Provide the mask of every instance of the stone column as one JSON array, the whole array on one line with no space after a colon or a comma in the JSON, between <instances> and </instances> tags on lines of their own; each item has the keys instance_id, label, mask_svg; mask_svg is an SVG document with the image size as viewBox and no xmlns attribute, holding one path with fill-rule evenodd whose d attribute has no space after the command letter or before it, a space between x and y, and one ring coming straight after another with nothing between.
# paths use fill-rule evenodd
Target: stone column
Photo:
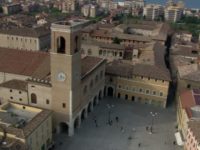
<instances>
[{"instance_id":1,"label":"stone column","mask_svg":"<svg viewBox=\"0 0 200 150\"><path fill-rule=\"evenodd\" d=\"M68 126L69 127L68 130L68 136L73 136L74 134L74 123L72 122L70 122Z\"/></svg>"}]
</instances>

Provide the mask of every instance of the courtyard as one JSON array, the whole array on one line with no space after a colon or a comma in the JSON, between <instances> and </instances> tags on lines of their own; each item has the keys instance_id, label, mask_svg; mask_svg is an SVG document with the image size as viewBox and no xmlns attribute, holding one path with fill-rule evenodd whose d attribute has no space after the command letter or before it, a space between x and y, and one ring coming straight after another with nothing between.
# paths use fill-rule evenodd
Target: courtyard
<instances>
[{"instance_id":1,"label":"courtyard","mask_svg":"<svg viewBox=\"0 0 200 150\"><path fill-rule=\"evenodd\" d=\"M128 101L120 99L108 98L104 98L96 107L95 105L93 112L89 113L87 118L82 121L81 127L75 130L75 134L72 138L63 133L55 136L56 150L180 150L181 148L173 144L175 140L174 134L176 130L175 128L176 124L176 112L174 107L172 107L165 109L149 105L142 104ZM152 125L152 135L149 129ZM107 123L109 119L111 122ZM147 131L147 126L149 127ZM118 117L118 119L115 118Z\"/></svg>"}]
</instances>

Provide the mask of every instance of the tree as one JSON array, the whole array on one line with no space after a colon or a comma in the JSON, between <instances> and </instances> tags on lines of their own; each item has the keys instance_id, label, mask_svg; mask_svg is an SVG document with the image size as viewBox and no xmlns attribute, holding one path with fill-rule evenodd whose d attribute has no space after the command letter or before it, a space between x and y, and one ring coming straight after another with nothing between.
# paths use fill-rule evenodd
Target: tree
<instances>
[{"instance_id":1,"label":"tree","mask_svg":"<svg viewBox=\"0 0 200 150\"><path fill-rule=\"evenodd\" d=\"M113 43L118 44L119 44L123 41L117 37L116 36L113 40Z\"/></svg>"},{"instance_id":2,"label":"tree","mask_svg":"<svg viewBox=\"0 0 200 150\"><path fill-rule=\"evenodd\" d=\"M1 5L0 6L0 13L3 13L3 9Z\"/></svg>"}]
</instances>

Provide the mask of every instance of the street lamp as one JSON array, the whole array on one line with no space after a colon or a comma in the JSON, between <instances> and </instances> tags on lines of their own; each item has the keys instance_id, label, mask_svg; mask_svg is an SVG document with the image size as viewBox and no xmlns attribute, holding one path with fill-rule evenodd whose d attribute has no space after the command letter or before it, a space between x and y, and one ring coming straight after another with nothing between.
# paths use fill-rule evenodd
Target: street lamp
<instances>
[{"instance_id":1,"label":"street lamp","mask_svg":"<svg viewBox=\"0 0 200 150\"><path fill-rule=\"evenodd\" d=\"M159 114L156 112L150 112L150 113L152 117L151 125L150 130L150 134L154 133L153 132L154 118Z\"/></svg>"}]
</instances>

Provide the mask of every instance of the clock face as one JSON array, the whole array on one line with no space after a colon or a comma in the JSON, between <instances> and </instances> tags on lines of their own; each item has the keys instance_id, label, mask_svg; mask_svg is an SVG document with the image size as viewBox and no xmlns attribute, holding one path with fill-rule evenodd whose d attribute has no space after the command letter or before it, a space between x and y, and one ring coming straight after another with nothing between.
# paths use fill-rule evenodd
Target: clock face
<instances>
[{"instance_id":1,"label":"clock face","mask_svg":"<svg viewBox=\"0 0 200 150\"><path fill-rule=\"evenodd\" d=\"M61 72L57 74L57 80L59 81L63 81L61 82L65 81L66 77L65 73Z\"/></svg>"}]
</instances>

